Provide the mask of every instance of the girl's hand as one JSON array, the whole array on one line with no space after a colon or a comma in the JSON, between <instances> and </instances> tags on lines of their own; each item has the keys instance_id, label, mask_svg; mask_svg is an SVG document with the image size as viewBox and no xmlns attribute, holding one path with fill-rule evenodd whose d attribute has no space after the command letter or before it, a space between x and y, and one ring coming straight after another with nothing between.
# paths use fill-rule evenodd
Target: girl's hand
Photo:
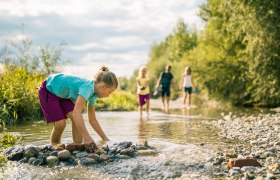
<instances>
[{"instance_id":1,"label":"girl's hand","mask_svg":"<svg viewBox=\"0 0 280 180\"><path fill-rule=\"evenodd\" d=\"M139 88L141 89L139 90L144 90L145 88L145 86L143 86Z\"/></svg>"},{"instance_id":2,"label":"girl's hand","mask_svg":"<svg viewBox=\"0 0 280 180\"><path fill-rule=\"evenodd\" d=\"M98 148L95 142L94 141L89 144L84 144L85 146L86 151L89 153L94 153L97 149L98 151Z\"/></svg>"}]
</instances>

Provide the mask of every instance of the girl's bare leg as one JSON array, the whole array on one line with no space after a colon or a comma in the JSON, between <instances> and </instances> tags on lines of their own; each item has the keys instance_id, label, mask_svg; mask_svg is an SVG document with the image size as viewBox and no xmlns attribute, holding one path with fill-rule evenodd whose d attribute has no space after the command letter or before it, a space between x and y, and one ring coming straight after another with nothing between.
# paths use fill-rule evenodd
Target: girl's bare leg
<instances>
[{"instance_id":1,"label":"girl's bare leg","mask_svg":"<svg viewBox=\"0 0 280 180\"><path fill-rule=\"evenodd\" d=\"M149 112L150 100L147 100L146 105L146 110L148 116L149 114Z\"/></svg>"},{"instance_id":2,"label":"girl's bare leg","mask_svg":"<svg viewBox=\"0 0 280 180\"><path fill-rule=\"evenodd\" d=\"M51 133L50 140L51 140L51 144L54 145L61 143L61 137L64 130L66 126L66 120L64 119L65 120L61 120L54 123L54 125L53 129Z\"/></svg>"},{"instance_id":3,"label":"girl's bare leg","mask_svg":"<svg viewBox=\"0 0 280 180\"><path fill-rule=\"evenodd\" d=\"M83 138L76 125L73 118L73 110L71 113L70 111L67 115L70 119L72 122L72 134L73 142L76 144L81 144L83 142Z\"/></svg>"},{"instance_id":4,"label":"girl's bare leg","mask_svg":"<svg viewBox=\"0 0 280 180\"><path fill-rule=\"evenodd\" d=\"M139 109L140 115L141 117L142 115L143 106L139 105Z\"/></svg>"}]
</instances>

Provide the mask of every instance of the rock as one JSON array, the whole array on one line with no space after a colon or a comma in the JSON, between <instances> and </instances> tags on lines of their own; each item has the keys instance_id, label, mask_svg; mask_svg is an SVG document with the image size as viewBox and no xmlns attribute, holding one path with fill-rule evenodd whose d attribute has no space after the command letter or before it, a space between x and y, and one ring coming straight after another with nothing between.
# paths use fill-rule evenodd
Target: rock
<instances>
[{"instance_id":1,"label":"rock","mask_svg":"<svg viewBox=\"0 0 280 180\"><path fill-rule=\"evenodd\" d=\"M22 147L14 146L15 147L11 147L7 149L4 151L4 155L7 159L12 161L16 161L20 160L23 156L24 150Z\"/></svg>"},{"instance_id":2,"label":"rock","mask_svg":"<svg viewBox=\"0 0 280 180\"><path fill-rule=\"evenodd\" d=\"M230 170L233 167L239 167L241 168L245 166L249 166L260 167L261 165L256 159L252 158L247 158L243 159L239 158L241 159L231 160L227 165L227 166Z\"/></svg>"},{"instance_id":3,"label":"rock","mask_svg":"<svg viewBox=\"0 0 280 180\"><path fill-rule=\"evenodd\" d=\"M67 160L71 155L71 153L67 150L63 150L58 153L58 158L62 160Z\"/></svg>"},{"instance_id":4,"label":"rock","mask_svg":"<svg viewBox=\"0 0 280 180\"><path fill-rule=\"evenodd\" d=\"M84 157L82 158L77 160L77 164L84 165L82 166L87 166L98 163L94 160L94 159L86 157Z\"/></svg>"},{"instance_id":5,"label":"rock","mask_svg":"<svg viewBox=\"0 0 280 180\"><path fill-rule=\"evenodd\" d=\"M24 148L24 156L28 158L35 157L39 154L39 153L35 147L33 146L28 146Z\"/></svg>"},{"instance_id":6,"label":"rock","mask_svg":"<svg viewBox=\"0 0 280 180\"><path fill-rule=\"evenodd\" d=\"M94 159L95 161L100 162L101 160L99 155L98 154L90 153L90 155L89 153L87 157L90 158Z\"/></svg>"},{"instance_id":7,"label":"rock","mask_svg":"<svg viewBox=\"0 0 280 180\"><path fill-rule=\"evenodd\" d=\"M67 150L71 152L76 151L84 151L85 150L85 146L82 144L75 144L71 143L73 144L67 144L65 148Z\"/></svg>"},{"instance_id":8,"label":"rock","mask_svg":"<svg viewBox=\"0 0 280 180\"><path fill-rule=\"evenodd\" d=\"M76 157L79 158L85 157L89 154L85 151L81 152L80 152L76 154Z\"/></svg>"},{"instance_id":9,"label":"rock","mask_svg":"<svg viewBox=\"0 0 280 180\"><path fill-rule=\"evenodd\" d=\"M35 157L32 157L28 159L28 164L32 165L33 163L36 159Z\"/></svg>"},{"instance_id":10,"label":"rock","mask_svg":"<svg viewBox=\"0 0 280 180\"><path fill-rule=\"evenodd\" d=\"M58 152L60 151L52 151L50 154L50 156L58 156Z\"/></svg>"},{"instance_id":11,"label":"rock","mask_svg":"<svg viewBox=\"0 0 280 180\"><path fill-rule=\"evenodd\" d=\"M149 150L140 150L136 152L136 155L139 156L149 156L156 155L158 152L156 150L152 150L148 149Z\"/></svg>"},{"instance_id":12,"label":"rock","mask_svg":"<svg viewBox=\"0 0 280 180\"><path fill-rule=\"evenodd\" d=\"M101 162L102 161L106 161L110 159L110 156L105 154L101 154L100 157Z\"/></svg>"},{"instance_id":13,"label":"rock","mask_svg":"<svg viewBox=\"0 0 280 180\"><path fill-rule=\"evenodd\" d=\"M53 167L58 165L59 164L59 160L58 157L54 156L49 156L48 158L47 156L46 162L47 160L47 164L49 167Z\"/></svg>"},{"instance_id":14,"label":"rock","mask_svg":"<svg viewBox=\"0 0 280 180\"><path fill-rule=\"evenodd\" d=\"M114 156L119 159L131 159L131 156L125 155L116 154L118 155Z\"/></svg>"}]
</instances>

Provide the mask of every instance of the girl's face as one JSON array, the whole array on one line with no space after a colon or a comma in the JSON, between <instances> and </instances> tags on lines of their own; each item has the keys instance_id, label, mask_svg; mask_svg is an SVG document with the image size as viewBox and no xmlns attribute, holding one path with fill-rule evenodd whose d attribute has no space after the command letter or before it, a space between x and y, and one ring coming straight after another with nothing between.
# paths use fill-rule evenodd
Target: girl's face
<instances>
[{"instance_id":1,"label":"girl's face","mask_svg":"<svg viewBox=\"0 0 280 180\"><path fill-rule=\"evenodd\" d=\"M145 68L144 67L141 71L142 76L145 76L147 72L147 69Z\"/></svg>"},{"instance_id":2,"label":"girl's face","mask_svg":"<svg viewBox=\"0 0 280 180\"><path fill-rule=\"evenodd\" d=\"M110 87L108 87L105 83L101 82L102 83L99 83L97 88L96 91L97 94L99 98L102 98L109 97L110 94L115 91L116 88Z\"/></svg>"}]
</instances>

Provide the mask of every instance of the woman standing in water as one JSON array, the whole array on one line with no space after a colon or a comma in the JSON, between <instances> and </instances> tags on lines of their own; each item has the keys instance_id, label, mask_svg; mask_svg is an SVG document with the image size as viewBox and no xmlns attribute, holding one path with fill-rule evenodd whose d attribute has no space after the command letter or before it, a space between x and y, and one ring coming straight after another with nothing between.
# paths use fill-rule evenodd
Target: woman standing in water
<instances>
[{"instance_id":1,"label":"woman standing in water","mask_svg":"<svg viewBox=\"0 0 280 180\"><path fill-rule=\"evenodd\" d=\"M186 106L186 101L188 95L188 107L186 108L190 109L191 107L191 95L193 90L193 86L195 89L195 85L193 81L191 69L190 67L186 67L183 74L182 75L180 89L184 88L183 89L183 103L182 108L185 108Z\"/></svg>"}]
</instances>

